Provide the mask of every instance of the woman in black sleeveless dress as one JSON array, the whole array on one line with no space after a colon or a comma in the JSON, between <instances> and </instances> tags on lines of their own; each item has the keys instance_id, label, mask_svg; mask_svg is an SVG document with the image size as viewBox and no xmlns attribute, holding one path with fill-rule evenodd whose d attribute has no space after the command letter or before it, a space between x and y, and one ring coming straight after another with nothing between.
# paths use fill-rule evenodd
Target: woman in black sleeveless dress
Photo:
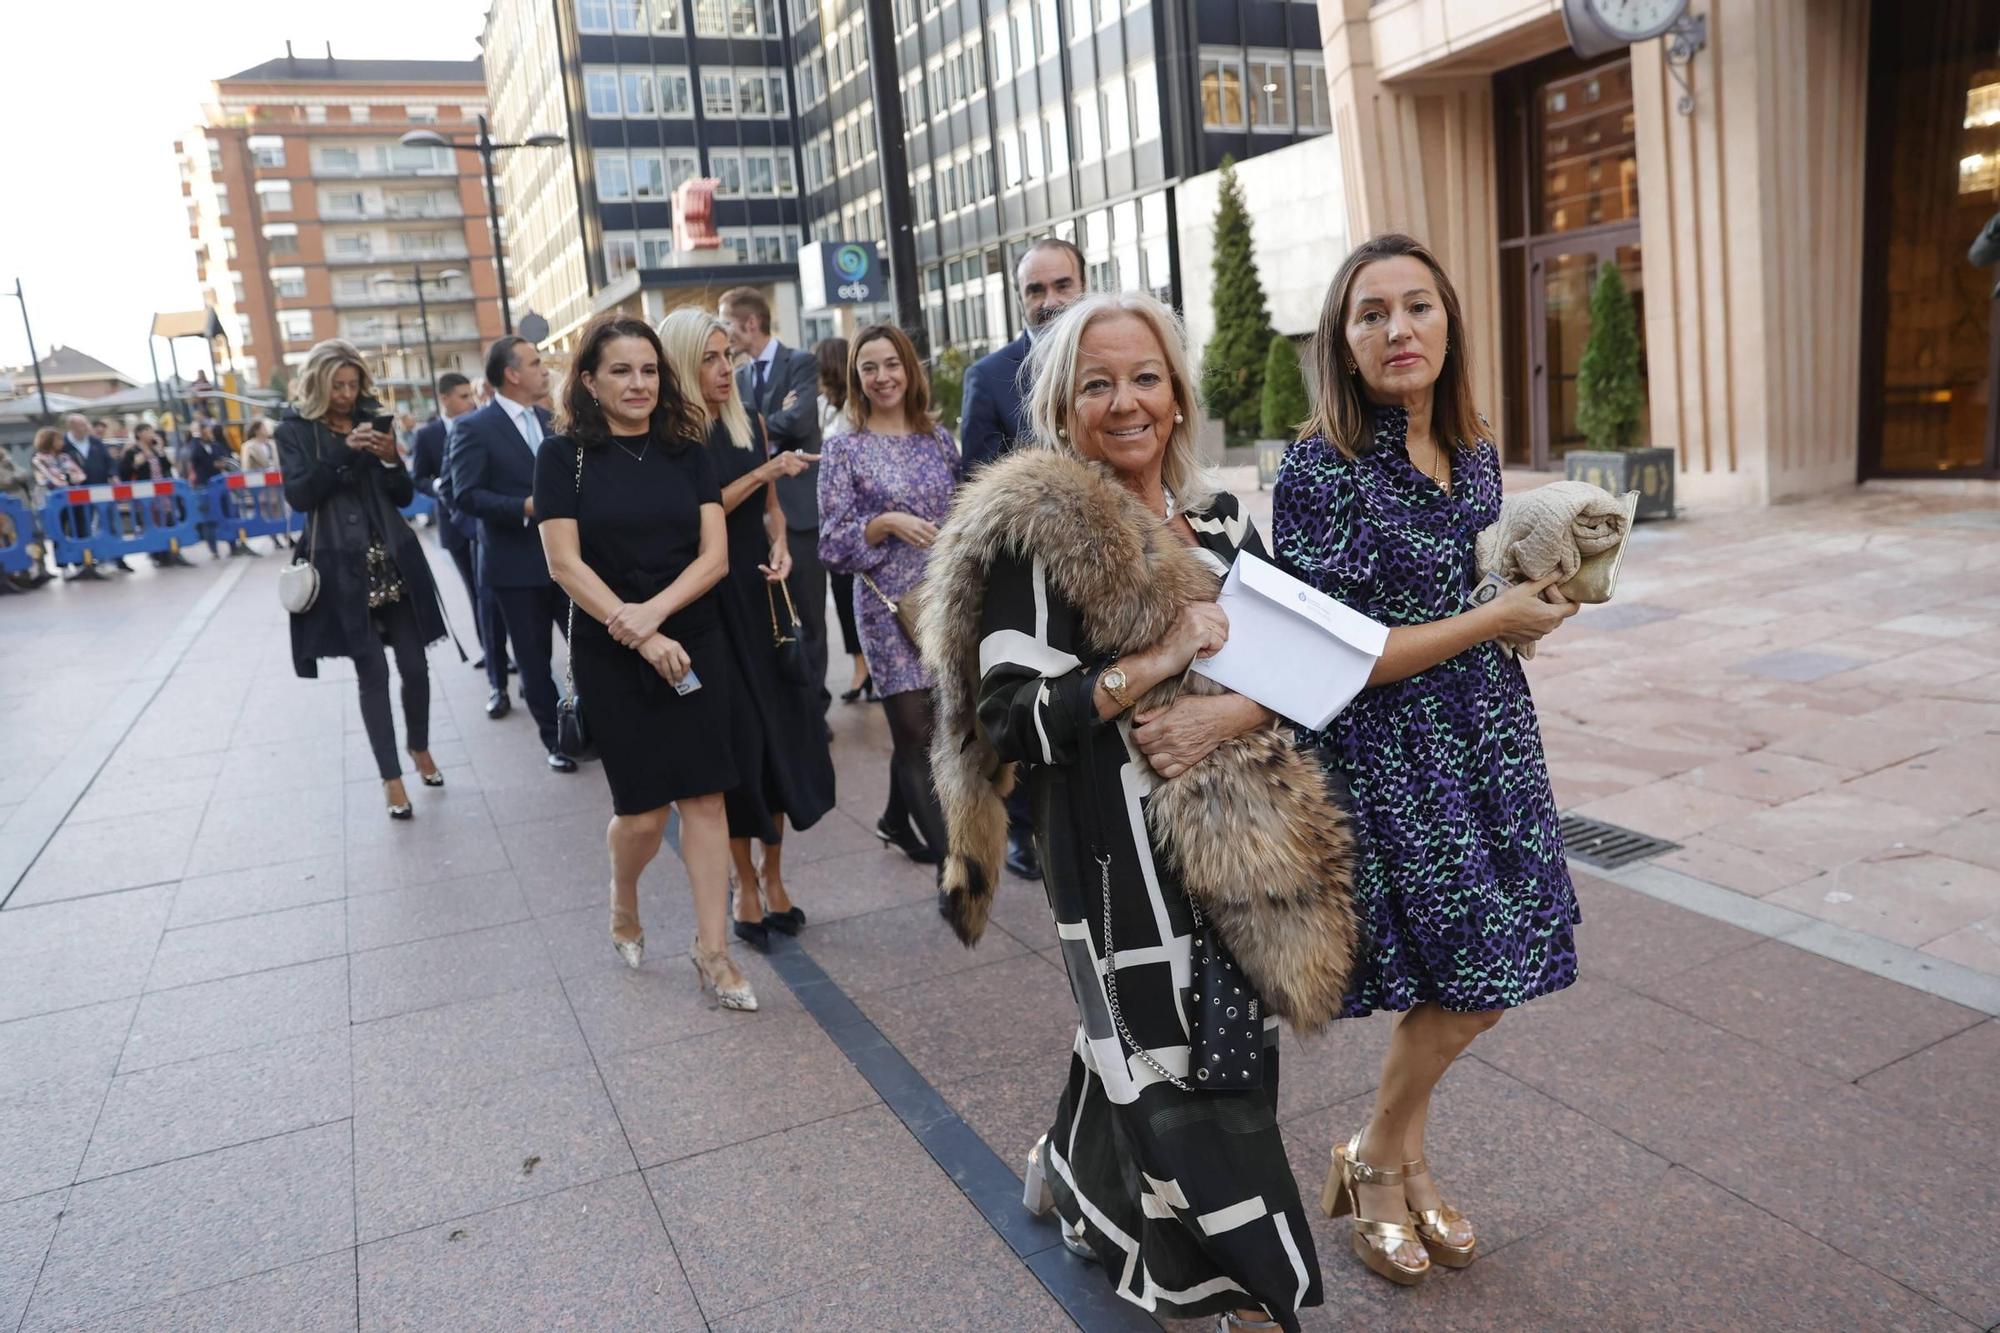
<instances>
[{"instance_id":1,"label":"woman in black sleeveless dress","mask_svg":"<svg viewBox=\"0 0 2000 1333\"><path fill-rule=\"evenodd\" d=\"M724 1008L754 1011L758 1000L727 953L727 830L722 793L739 781L730 739L736 677L714 590L728 571L719 491L701 439L701 418L673 386L658 339L643 321L606 314L587 327L566 384L560 434L546 439L537 454L534 503L551 574L574 601L570 648L575 694L604 764L615 810L607 836L612 868L611 936L614 947L631 968L641 965L644 943L638 912L638 877L658 851L671 807L680 809L681 851L694 896L698 931L689 956Z\"/></svg>"}]
</instances>

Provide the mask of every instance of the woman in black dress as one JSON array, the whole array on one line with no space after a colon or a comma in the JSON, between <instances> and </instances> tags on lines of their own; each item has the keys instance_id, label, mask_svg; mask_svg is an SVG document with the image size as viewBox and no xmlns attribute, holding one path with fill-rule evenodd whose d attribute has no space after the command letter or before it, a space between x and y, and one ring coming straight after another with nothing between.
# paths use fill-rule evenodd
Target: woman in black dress
<instances>
[{"instance_id":1,"label":"woman in black dress","mask_svg":"<svg viewBox=\"0 0 2000 1333\"><path fill-rule=\"evenodd\" d=\"M808 829L834 805L834 773L817 693L810 682L786 680L780 662L779 632L791 633L794 620L784 587L791 563L786 522L772 481L805 473L819 456L792 450L770 456L761 418L748 415L736 388L726 326L712 314L690 307L671 312L659 326L672 383L698 409L706 424L706 447L725 509L730 571L717 593L739 672L741 707L734 716L740 784L725 795L735 871L734 933L753 947L766 947L771 929L796 935L806 916L789 898L782 876L782 838L787 818L794 829ZM752 857L753 841L762 845L761 867Z\"/></svg>"},{"instance_id":2,"label":"woman in black dress","mask_svg":"<svg viewBox=\"0 0 2000 1333\"><path fill-rule=\"evenodd\" d=\"M410 502L415 488L390 435L375 432L369 423L380 408L372 397L369 371L356 347L331 339L311 348L276 438L286 502L307 519L300 547L319 574L319 591L310 609L290 618L294 670L301 678L316 678L318 658L351 657L359 684L361 713L392 819L410 819L414 814L403 784L389 699L386 647L395 655L409 751L425 786L443 786L444 778L428 751L429 691L425 647L447 636L446 627L423 547L397 509Z\"/></svg>"},{"instance_id":3,"label":"woman in black dress","mask_svg":"<svg viewBox=\"0 0 2000 1333\"><path fill-rule=\"evenodd\" d=\"M642 964L644 939L638 916L638 878L659 850L670 808L679 808L681 851L694 897L698 931L688 956L725 1009L756 1010L757 998L727 952L728 834L722 793L739 783L730 740L735 677L714 591L729 570L721 496L701 438L702 418L664 373L665 357L653 329L638 320L606 313L587 326L564 388L559 434L546 440L537 453L534 504L551 575L572 599L571 659L575 693L604 763L615 811L607 833L612 875L611 940L628 967Z\"/></svg>"}]
</instances>

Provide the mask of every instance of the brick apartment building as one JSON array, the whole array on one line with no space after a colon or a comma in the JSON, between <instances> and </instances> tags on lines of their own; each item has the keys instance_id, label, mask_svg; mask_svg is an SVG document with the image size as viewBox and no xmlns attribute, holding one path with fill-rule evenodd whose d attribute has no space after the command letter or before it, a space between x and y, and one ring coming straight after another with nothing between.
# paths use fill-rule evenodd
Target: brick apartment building
<instances>
[{"instance_id":1,"label":"brick apartment building","mask_svg":"<svg viewBox=\"0 0 2000 1333\"><path fill-rule=\"evenodd\" d=\"M481 60L372 60L296 56L287 54L216 81L201 124L175 144L203 299L219 313L228 339L227 364L259 387L293 375L314 342L337 336L355 343L367 357L387 397L423 412L432 374L454 369L478 377L483 344L502 330L484 187L477 154L399 144L400 136L419 127L470 140L488 100ZM425 363L425 323L434 363ZM425 280L421 320L416 282Z\"/></svg>"}]
</instances>

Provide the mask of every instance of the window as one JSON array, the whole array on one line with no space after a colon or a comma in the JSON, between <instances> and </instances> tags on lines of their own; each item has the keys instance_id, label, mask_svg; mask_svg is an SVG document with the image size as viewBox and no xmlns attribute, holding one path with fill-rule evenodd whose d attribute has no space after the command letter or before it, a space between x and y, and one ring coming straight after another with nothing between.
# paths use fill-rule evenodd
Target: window
<instances>
[{"instance_id":1,"label":"window","mask_svg":"<svg viewBox=\"0 0 2000 1333\"><path fill-rule=\"evenodd\" d=\"M666 184L669 195L683 182L701 174L698 155L690 150L668 150L665 155L667 178Z\"/></svg>"},{"instance_id":2,"label":"window","mask_svg":"<svg viewBox=\"0 0 2000 1333\"><path fill-rule=\"evenodd\" d=\"M305 272L303 268L295 267L281 267L268 270L275 294L280 297L291 298L303 298L306 294Z\"/></svg>"},{"instance_id":3,"label":"window","mask_svg":"<svg viewBox=\"0 0 2000 1333\"><path fill-rule=\"evenodd\" d=\"M247 145L255 165L260 167L279 168L286 164L284 140L279 136L254 135L247 138Z\"/></svg>"},{"instance_id":4,"label":"window","mask_svg":"<svg viewBox=\"0 0 2000 1333\"><path fill-rule=\"evenodd\" d=\"M369 276L358 274L341 274L334 277L332 286L333 294L336 300L366 300L370 294L371 280Z\"/></svg>"},{"instance_id":5,"label":"window","mask_svg":"<svg viewBox=\"0 0 2000 1333\"><path fill-rule=\"evenodd\" d=\"M579 32L587 33L607 33L611 31L611 6L609 0L577 0L577 19Z\"/></svg>"},{"instance_id":6,"label":"window","mask_svg":"<svg viewBox=\"0 0 2000 1333\"><path fill-rule=\"evenodd\" d=\"M710 173L718 182L716 193L718 197L740 197L743 193L743 163L741 155L734 152L710 151Z\"/></svg>"},{"instance_id":7,"label":"window","mask_svg":"<svg viewBox=\"0 0 2000 1333\"><path fill-rule=\"evenodd\" d=\"M327 120L327 108L323 105L308 105L305 109L305 121L310 124L324 124Z\"/></svg>"},{"instance_id":8,"label":"window","mask_svg":"<svg viewBox=\"0 0 2000 1333\"><path fill-rule=\"evenodd\" d=\"M226 186L218 183L214 188L215 210L217 217L228 216L230 211L229 204L229 198Z\"/></svg>"},{"instance_id":9,"label":"window","mask_svg":"<svg viewBox=\"0 0 2000 1333\"><path fill-rule=\"evenodd\" d=\"M788 115L788 109L784 77L780 74L771 74L767 76L770 114L775 117L783 117Z\"/></svg>"},{"instance_id":10,"label":"window","mask_svg":"<svg viewBox=\"0 0 2000 1333\"><path fill-rule=\"evenodd\" d=\"M660 114L669 117L692 117L692 106L690 77L686 69L670 69L659 72L659 92Z\"/></svg>"},{"instance_id":11,"label":"window","mask_svg":"<svg viewBox=\"0 0 2000 1333\"><path fill-rule=\"evenodd\" d=\"M720 37L728 35L728 29L725 0L695 0L695 29L698 36Z\"/></svg>"},{"instance_id":12,"label":"window","mask_svg":"<svg viewBox=\"0 0 2000 1333\"><path fill-rule=\"evenodd\" d=\"M266 212L290 212L293 207L290 182L282 180L257 180L253 185L260 207Z\"/></svg>"},{"instance_id":13,"label":"window","mask_svg":"<svg viewBox=\"0 0 2000 1333\"><path fill-rule=\"evenodd\" d=\"M372 239L367 233L339 233L330 235L327 239L327 252L331 257L343 259L369 257L372 253Z\"/></svg>"},{"instance_id":14,"label":"window","mask_svg":"<svg viewBox=\"0 0 2000 1333\"><path fill-rule=\"evenodd\" d=\"M766 78L761 71L753 72L739 71L736 76L738 109L740 115L762 117L769 115Z\"/></svg>"},{"instance_id":15,"label":"window","mask_svg":"<svg viewBox=\"0 0 2000 1333\"><path fill-rule=\"evenodd\" d=\"M657 115L657 107L654 80L649 72L625 71L622 76L624 99L624 112L629 117L651 117Z\"/></svg>"},{"instance_id":16,"label":"window","mask_svg":"<svg viewBox=\"0 0 2000 1333\"><path fill-rule=\"evenodd\" d=\"M371 117L371 109L368 105L355 104L348 106L349 118L352 123L368 123Z\"/></svg>"},{"instance_id":17,"label":"window","mask_svg":"<svg viewBox=\"0 0 2000 1333\"><path fill-rule=\"evenodd\" d=\"M1103 116L1103 133L1106 155L1128 151L1133 141L1125 79L1123 75L1115 75L1100 85Z\"/></svg>"},{"instance_id":18,"label":"window","mask_svg":"<svg viewBox=\"0 0 2000 1333\"><path fill-rule=\"evenodd\" d=\"M763 264L773 264L785 262L785 252L784 237L778 233L759 232L752 237L755 262Z\"/></svg>"},{"instance_id":19,"label":"window","mask_svg":"<svg viewBox=\"0 0 2000 1333\"><path fill-rule=\"evenodd\" d=\"M632 196L631 182L625 152L618 150L600 150L593 154L598 200L605 202L628 201Z\"/></svg>"},{"instance_id":20,"label":"window","mask_svg":"<svg viewBox=\"0 0 2000 1333\"><path fill-rule=\"evenodd\" d=\"M410 105L405 108L407 118L411 123L420 124L435 124L438 120L438 111L435 105Z\"/></svg>"},{"instance_id":21,"label":"window","mask_svg":"<svg viewBox=\"0 0 2000 1333\"><path fill-rule=\"evenodd\" d=\"M1288 59L1283 56L1252 56L1248 66L1247 99L1250 125L1253 129L1268 132L1289 131L1292 121L1292 100L1290 90L1290 69Z\"/></svg>"},{"instance_id":22,"label":"window","mask_svg":"<svg viewBox=\"0 0 2000 1333\"><path fill-rule=\"evenodd\" d=\"M1074 100L1072 124L1074 128L1076 157L1081 163L1093 160L1100 156L1097 96L1094 88L1078 94Z\"/></svg>"},{"instance_id":23,"label":"window","mask_svg":"<svg viewBox=\"0 0 2000 1333\"><path fill-rule=\"evenodd\" d=\"M298 254L297 225L290 223L275 223L265 225L262 229L268 252L274 256L290 256Z\"/></svg>"},{"instance_id":24,"label":"window","mask_svg":"<svg viewBox=\"0 0 2000 1333\"><path fill-rule=\"evenodd\" d=\"M1296 125L1301 132L1320 132L1331 129L1329 103L1324 64L1317 60L1298 59L1296 63L1295 93Z\"/></svg>"},{"instance_id":25,"label":"window","mask_svg":"<svg viewBox=\"0 0 2000 1333\"><path fill-rule=\"evenodd\" d=\"M614 30L621 33L642 33L646 31L645 0L611 0L610 7ZM677 0L668 1L677 4Z\"/></svg>"},{"instance_id":26,"label":"window","mask_svg":"<svg viewBox=\"0 0 2000 1333\"><path fill-rule=\"evenodd\" d=\"M660 154L634 151L630 158L632 189L632 198L640 200L661 200L667 197L666 174Z\"/></svg>"},{"instance_id":27,"label":"window","mask_svg":"<svg viewBox=\"0 0 2000 1333\"><path fill-rule=\"evenodd\" d=\"M733 76L728 73L704 73L702 77L703 97L703 111L706 116L731 117L735 116L735 84Z\"/></svg>"},{"instance_id":28,"label":"window","mask_svg":"<svg viewBox=\"0 0 2000 1333\"><path fill-rule=\"evenodd\" d=\"M584 77L587 112L590 117L605 118L617 118L621 113L620 106L618 77L615 72L606 70L586 70Z\"/></svg>"},{"instance_id":29,"label":"window","mask_svg":"<svg viewBox=\"0 0 2000 1333\"><path fill-rule=\"evenodd\" d=\"M757 0L728 0L729 35L737 37L753 37L759 35Z\"/></svg>"},{"instance_id":30,"label":"window","mask_svg":"<svg viewBox=\"0 0 2000 1333\"><path fill-rule=\"evenodd\" d=\"M607 279L614 280L638 267L638 251L636 234L629 232L605 232L604 239Z\"/></svg>"},{"instance_id":31,"label":"window","mask_svg":"<svg viewBox=\"0 0 2000 1333\"><path fill-rule=\"evenodd\" d=\"M783 196L794 196L797 191L794 162L791 153L780 148L772 154L772 162L778 193Z\"/></svg>"},{"instance_id":32,"label":"window","mask_svg":"<svg viewBox=\"0 0 2000 1333\"><path fill-rule=\"evenodd\" d=\"M1245 125L1242 60L1236 55L1204 55L1200 62L1200 80L1203 123L1206 128L1239 129Z\"/></svg>"},{"instance_id":33,"label":"window","mask_svg":"<svg viewBox=\"0 0 2000 1333\"><path fill-rule=\"evenodd\" d=\"M1160 134L1159 95L1156 68L1150 60L1133 67L1129 76L1134 143L1144 143L1158 138Z\"/></svg>"},{"instance_id":34,"label":"window","mask_svg":"<svg viewBox=\"0 0 2000 1333\"><path fill-rule=\"evenodd\" d=\"M332 218L359 218L365 214L365 195L360 191L328 191L323 195L325 216Z\"/></svg>"},{"instance_id":35,"label":"window","mask_svg":"<svg viewBox=\"0 0 2000 1333\"><path fill-rule=\"evenodd\" d=\"M756 197L769 197L776 194L775 181L770 155L754 152L746 155L744 164L746 193Z\"/></svg>"},{"instance_id":36,"label":"window","mask_svg":"<svg viewBox=\"0 0 2000 1333\"><path fill-rule=\"evenodd\" d=\"M388 146L386 150L378 149L383 163L389 171L398 174L434 174L448 171L452 167L449 148L425 145L405 145L400 143Z\"/></svg>"},{"instance_id":37,"label":"window","mask_svg":"<svg viewBox=\"0 0 2000 1333\"><path fill-rule=\"evenodd\" d=\"M639 264L645 268L660 268L672 266L672 233L649 231L641 233L639 241Z\"/></svg>"},{"instance_id":38,"label":"window","mask_svg":"<svg viewBox=\"0 0 2000 1333\"><path fill-rule=\"evenodd\" d=\"M238 256L235 233L233 228L225 227L220 229L220 235L224 245L225 257L233 262Z\"/></svg>"},{"instance_id":39,"label":"window","mask_svg":"<svg viewBox=\"0 0 2000 1333\"><path fill-rule=\"evenodd\" d=\"M314 337L314 317L310 310L285 310L277 313L277 320L280 336L285 342L311 342Z\"/></svg>"},{"instance_id":40,"label":"window","mask_svg":"<svg viewBox=\"0 0 2000 1333\"><path fill-rule=\"evenodd\" d=\"M1048 173L1052 177L1062 175L1068 170L1070 155L1066 126L1059 107L1051 107L1044 112Z\"/></svg>"},{"instance_id":41,"label":"window","mask_svg":"<svg viewBox=\"0 0 2000 1333\"><path fill-rule=\"evenodd\" d=\"M678 35L682 30L682 16L680 0L653 0L653 14L654 32L661 34L671 34Z\"/></svg>"},{"instance_id":42,"label":"window","mask_svg":"<svg viewBox=\"0 0 2000 1333\"><path fill-rule=\"evenodd\" d=\"M1011 29L1007 17L1003 15L991 21L989 26L990 42L994 67L993 72L995 80L1003 83L1011 77L1014 71L1012 46L1010 36Z\"/></svg>"},{"instance_id":43,"label":"window","mask_svg":"<svg viewBox=\"0 0 2000 1333\"><path fill-rule=\"evenodd\" d=\"M315 169L319 174L358 174L360 170L359 151L353 147L333 146L321 146L314 149Z\"/></svg>"}]
</instances>

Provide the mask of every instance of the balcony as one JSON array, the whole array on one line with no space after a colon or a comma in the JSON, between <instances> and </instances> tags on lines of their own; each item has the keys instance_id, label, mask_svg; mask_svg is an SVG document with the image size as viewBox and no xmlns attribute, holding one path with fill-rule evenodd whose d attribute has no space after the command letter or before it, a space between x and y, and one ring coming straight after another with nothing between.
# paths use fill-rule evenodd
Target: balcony
<instances>
[{"instance_id":1,"label":"balcony","mask_svg":"<svg viewBox=\"0 0 2000 1333\"><path fill-rule=\"evenodd\" d=\"M336 292L332 295L332 303L336 308L349 309L375 308L416 310L418 304L414 289L407 286L391 287L385 285L380 291L359 294ZM470 303L478 299L470 287L426 291L425 303L429 308Z\"/></svg>"},{"instance_id":2,"label":"balcony","mask_svg":"<svg viewBox=\"0 0 2000 1333\"><path fill-rule=\"evenodd\" d=\"M328 253L324 261L331 266L360 265L364 264L391 267L405 266L415 263L432 263L450 261L463 261L469 258L467 246L461 244L411 252L369 250L361 253Z\"/></svg>"},{"instance_id":3,"label":"balcony","mask_svg":"<svg viewBox=\"0 0 2000 1333\"><path fill-rule=\"evenodd\" d=\"M465 216L463 208L455 201L445 205L421 204L403 204L391 201L384 207L355 209L335 206L322 209L320 219L327 222L364 222L461 219Z\"/></svg>"}]
</instances>

